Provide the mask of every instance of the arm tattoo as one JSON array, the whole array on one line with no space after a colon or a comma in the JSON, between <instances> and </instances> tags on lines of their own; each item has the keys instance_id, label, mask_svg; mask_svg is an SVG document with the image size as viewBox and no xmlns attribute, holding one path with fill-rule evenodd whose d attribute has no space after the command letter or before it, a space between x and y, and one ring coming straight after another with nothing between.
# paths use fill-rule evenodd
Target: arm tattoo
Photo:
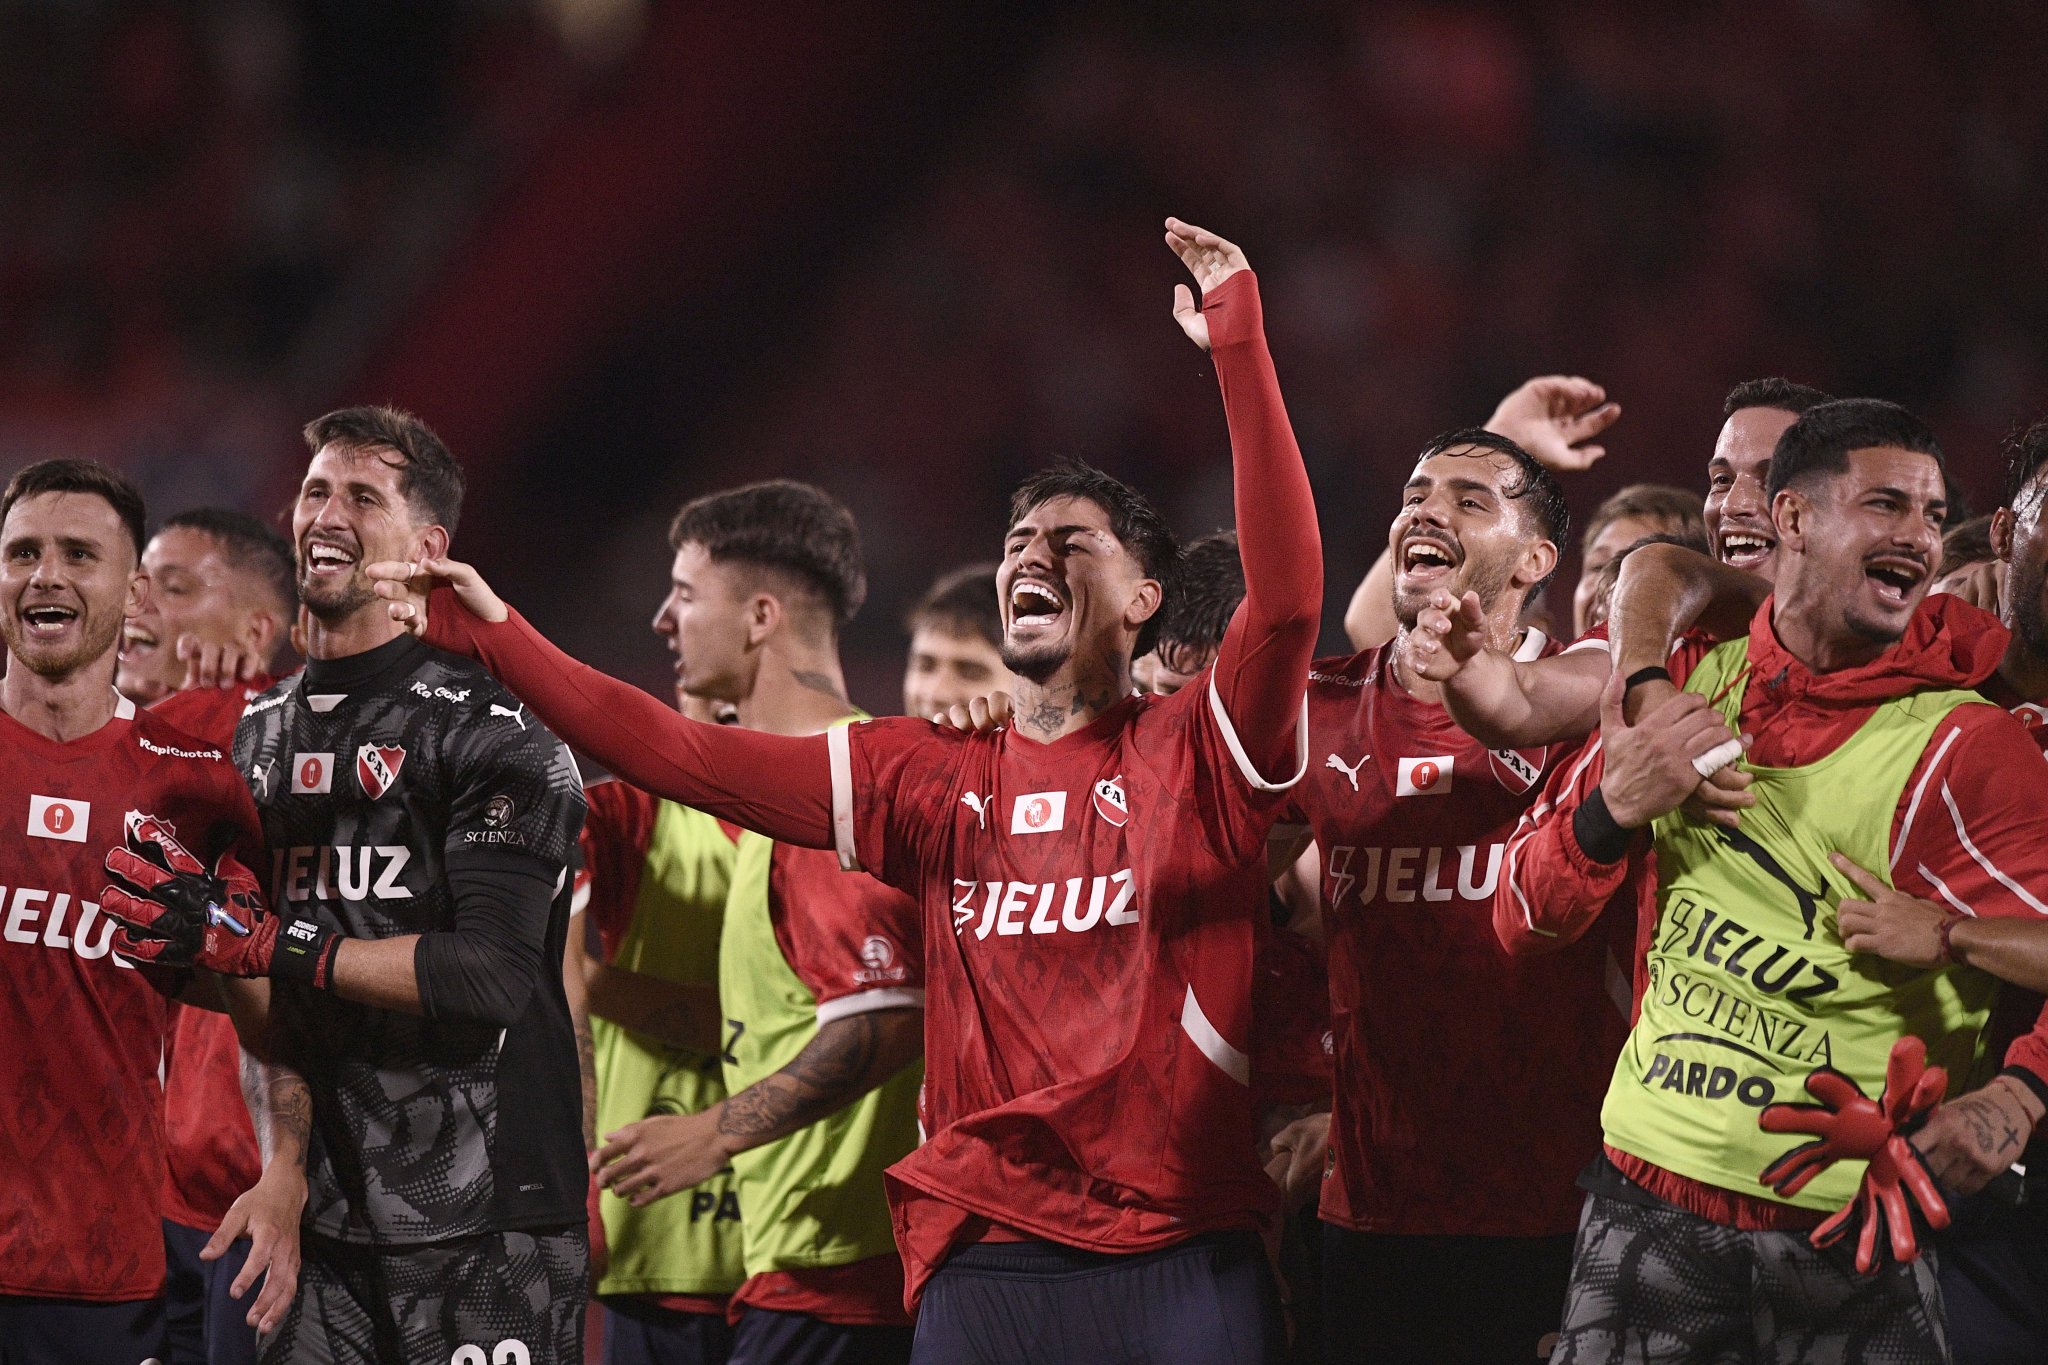
<instances>
[{"instance_id":1,"label":"arm tattoo","mask_svg":"<svg viewBox=\"0 0 2048 1365\"><path fill-rule=\"evenodd\" d=\"M586 1149L594 1151L597 1145L596 1140L598 1097L594 1055L594 1039L587 1015L581 1011L573 1011L572 1023L577 1049L582 1105L581 1110Z\"/></svg>"},{"instance_id":2,"label":"arm tattoo","mask_svg":"<svg viewBox=\"0 0 2048 1365\"><path fill-rule=\"evenodd\" d=\"M304 1166L313 1120L313 1102L309 1086L297 1071L279 1064L264 1062L245 1051L242 1055L242 1082L265 1164L280 1158Z\"/></svg>"},{"instance_id":3,"label":"arm tattoo","mask_svg":"<svg viewBox=\"0 0 2048 1365\"><path fill-rule=\"evenodd\" d=\"M899 1011L871 1011L832 1021L823 1027L786 1067L725 1101L717 1126L723 1135L743 1140L748 1148L774 1141L829 1116L886 1080L899 1066L887 1055L884 1017Z\"/></svg>"}]
</instances>

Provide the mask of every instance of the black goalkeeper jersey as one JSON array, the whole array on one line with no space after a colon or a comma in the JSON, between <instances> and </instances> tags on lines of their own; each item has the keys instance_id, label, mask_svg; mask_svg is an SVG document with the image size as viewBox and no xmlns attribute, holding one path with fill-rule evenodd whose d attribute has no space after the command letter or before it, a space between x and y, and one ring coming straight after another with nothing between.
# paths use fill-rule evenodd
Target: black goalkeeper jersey
<instances>
[{"instance_id":1,"label":"black goalkeeper jersey","mask_svg":"<svg viewBox=\"0 0 2048 1365\"><path fill-rule=\"evenodd\" d=\"M478 665L403 637L359 656L315 663L251 701L237 729L233 758L254 794L269 851L267 890L279 913L315 920L353 938L387 938L454 929L456 907L448 877L449 866L537 859L557 881L539 975L520 1018L510 1027L382 1010L297 984L273 982L273 1015L315 1098L306 1225L322 1235L358 1242L420 1243L512 1228L568 1224L582 1219L586 1187L576 1052L561 977L574 851L586 808L580 778L568 750Z\"/></svg>"}]
</instances>

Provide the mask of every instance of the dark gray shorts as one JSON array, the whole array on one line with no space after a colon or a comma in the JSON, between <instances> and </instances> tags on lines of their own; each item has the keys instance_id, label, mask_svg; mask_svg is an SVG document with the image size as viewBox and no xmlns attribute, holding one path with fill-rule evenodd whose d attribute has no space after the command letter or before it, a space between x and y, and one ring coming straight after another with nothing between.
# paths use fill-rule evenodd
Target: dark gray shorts
<instances>
[{"instance_id":1,"label":"dark gray shorts","mask_svg":"<svg viewBox=\"0 0 2048 1365\"><path fill-rule=\"evenodd\" d=\"M263 1365L581 1365L583 1316L588 1290L587 1231L578 1226L561 1230L494 1232L441 1243L378 1248L305 1235L298 1291L283 1324L260 1344Z\"/></svg>"}]
</instances>

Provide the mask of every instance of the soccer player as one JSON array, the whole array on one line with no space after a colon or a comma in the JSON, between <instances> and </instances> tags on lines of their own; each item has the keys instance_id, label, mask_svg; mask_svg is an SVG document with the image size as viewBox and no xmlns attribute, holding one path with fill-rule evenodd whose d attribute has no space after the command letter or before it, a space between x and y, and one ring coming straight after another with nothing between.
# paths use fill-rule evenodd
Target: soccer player
<instances>
[{"instance_id":1,"label":"soccer player","mask_svg":"<svg viewBox=\"0 0 2048 1365\"><path fill-rule=\"evenodd\" d=\"M971 565L952 571L938 579L907 617L906 626L911 636L904 686L904 714L929 719L954 706L997 692L1011 692L1015 682L1001 658L1002 629L994 565Z\"/></svg>"},{"instance_id":2,"label":"soccer player","mask_svg":"<svg viewBox=\"0 0 2048 1365\"><path fill-rule=\"evenodd\" d=\"M144 609L125 623L116 687L182 730L228 752L244 706L276 681L272 675L297 608L290 543L257 519L228 509L198 508L170 517L149 541L140 560L151 585ZM237 1237L216 1260L201 1256L239 1197L256 1185L263 1168L242 1088L242 1051L231 1020L218 1011L173 1004L164 1061L166 1168L165 1191L167 1365L243 1365L256 1359L257 1339L248 1305L232 1296L252 1242Z\"/></svg>"},{"instance_id":3,"label":"soccer player","mask_svg":"<svg viewBox=\"0 0 2048 1365\"><path fill-rule=\"evenodd\" d=\"M394 626L362 572L373 558L444 553L460 509L462 474L443 444L415 417L389 408L347 408L310 422L304 434L312 456L292 513L300 597L310 615L307 668L251 703L236 734L235 759L256 799L269 852L268 906L242 936L211 929L197 961L224 974L270 979L269 1038L311 1089L312 1129L300 1289L280 1327L263 1341L263 1359L375 1362L503 1357L555 1364L579 1361L586 1284L585 1171L578 1134L578 1063L559 969L571 893L567 871L585 809L579 777L565 746L479 667L433 650Z\"/></svg>"},{"instance_id":4,"label":"soccer player","mask_svg":"<svg viewBox=\"0 0 2048 1365\"><path fill-rule=\"evenodd\" d=\"M1580 575L1573 593L1573 633L1582 636L1598 623L1594 615L1595 600L1607 566L1632 545L1655 534L1687 539L1704 537L1700 497L1685 490L1658 484L1635 484L1624 487L1604 500L1589 518L1581 536Z\"/></svg>"},{"instance_id":5,"label":"soccer player","mask_svg":"<svg viewBox=\"0 0 2048 1365\"><path fill-rule=\"evenodd\" d=\"M0 1358L13 1365L135 1361L158 1353L163 1335L162 1106L156 1075L166 1030L166 997L180 987L179 973L131 964L110 953L116 926L100 907L109 850L122 848L127 815L144 811L201 849L258 848L254 812L227 756L142 710L113 689L123 618L143 607L149 582L139 571L144 511L141 496L122 476L90 462L54 459L20 470L0 496L0 627L9 655L0 687L0 788L5 788L0 860L7 874L0 940L0 1088L11 1108L0 1126ZM292 1173L282 1169L264 1195L292 1201ZM261 1233L267 1256L275 1229Z\"/></svg>"},{"instance_id":6,"label":"soccer player","mask_svg":"<svg viewBox=\"0 0 2048 1365\"><path fill-rule=\"evenodd\" d=\"M1604 387L1577 376L1550 375L1531 378L1502 399L1484 425L1485 429L1514 441L1552 472L1567 472L1587 469L1607 454L1596 439L1620 418L1621 406L1607 400ZM1388 553L1381 552L1354 592L1345 615L1345 633L1353 649L1362 651L1387 643L1402 629L1391 604L1395 567Z\"/></svg>"},{"instance_id":7,"label":"soccer player","mask_svg":"<svg viewBox=\"0 0 2048 1365\"><path fill-rule=\"evenodd\" d=\"M1389 533L1394 608L1403 630L1386 646L1315 664L1308 695L1311 755L1323 755L1293 796L1322 853L1323 920L1329 944L1336 1080L1330 1170L1322 1194L1325 1295L1349 1311L1326 1317L1326 1360L1505 1360L1529 1358L1555 1326L1569 1268L1578 1171L1596 1151L1605 1066L1624 1035L1627 979L1597 936L1548 959L1510 959L1494 940L1490 907L1506 840L1551 763L1549 749L1491 750L1459 729L1409 659L1410 632L1432 593L1470 594L1479 605L1489 645L1518 660L1547 656L1560 646L1521 622L1524 607L1552 577L1569 524L1562 491L1549 471L1507 437L1474 428L1437 437L1417 458Z\"/></svg>"},{"instance_id":8,"label":"soccer player","mask_svg":"<svg viewBox=\"0 0 2048 1365\"><path fill-rule=\"evenodd\" d=\"M2040 760L2024 729L1968 689L1994 672L2005 641L1986 616L1948 597L1924 601L1937 559L1944 497L1940 448L1921 422L1889 403L1849 399L1809 408L1777 442L1769 474L1776 586L1747 638L1677 650L1667 672L1614 678L1603 701L1601 735L1558 773L1514 842L1493 904L1496 929L1513 952L1543 952L1569 942L1654 851L1656 887L1645 992L1603 1106L1604 1160L1591 1172L1557 1362L1647 1360L1652 1346L1697 1358L1794 1350L1888 1362L1947 1358L1934 1270L1925 1259L1859 1276L1846 1246L1814 1250L1806 1234L1856 1190L1861 1168L1842 1164L1792 1192L1759 1176L1796 1143L1759 1128L1764 1106L1798 1099L1809 1072L1828 1066L1876 1097L1894 1040L1916 1035L1949 1071L1952 1093L1969 1088L1992 986L1979 972L1900 973L1851 954L1837 932L1838 903L1861 895L1865 875L1983 916L2037 917L2045 908L2026 888L2048 876L2048 813L2009 772ZM1730 752L1737 727L1746 737L1750 804L1733 827L1678 810L1714 751ZM1627 692L1636 692L1641 720L1623 719Z\"/></svg>"},{"instance_id":9,"label":"soccer player","mask_svg":"<svg viewBox=\"0 0 2048 1365\"><path fill-rule=\"evenodd\" d=\"M1229 421L1247 591L1206 685L1155 701L1131 695L1130 660L1148 648L1175 548L1170 531L1136 492L1086 465L1061 465L1030 478L1015 494L1001 571L1006 663L1019 678L1015 723L991 735L968 735L915 720L876 720L801 739L691 724L553 650L463 565L377 566L393 615L520 678L588 750L644 786L790 842L828 848L919 898L926 938L926 1143L890 1170L892 1203L912 1299L922 1298L914 1360L1272 1360L1277 1322L1256 1229L1277 1203L1257 1162L1247 1052L1254 919L1262 912L1267 828L1306 761L1301 700L1319 612L1321 554L1312 495L1265 346L1257 286L1236 246L1172 218L1165 235L1204 293L1176 289L1175 320L1214 360ZM420 590L436 582L455 585L427 609Z\"/></svg>"},{"instance_id":10,"label":"soccer player","mask_svg":"<svg viewBox=\"0 0 2048 1365\"><path fill-rule=\"evenodd\" d=\"M1708 486L1703 509L1704 526L1714 555L1725 564L1769 577L1778 539L1767 492L1772 458L1779 439L1799 416L1829 399L1829 394L1782 378L1764 378L1737 384L1724 401L1724 421L1708 464Z\"/></svg>"},{"instance_id":11,"label":"soccer player","mask_svg":"<svg viewBox=\"0 0 2048 1365\"><path fill-rule=\"evenodd\" d=\"M1133 679L1139 690L1167 697L1189 684L1213 664L1230 621L1245 593L1244 573L1235 533L1221 530L1186 543L1171 593L1162 608L1158 636L1153 649L1133 661Z\"/></svg>"},{"instance_id":12,"label":"soccer player","mask_svg":"<svg viewBox=\"0 0 2048 1365\"><path fill-rule=\"evenodd\" d=\"M829 851L778 843L748 831L739 837L718 944L718 989L725 1034L705 1041L723 1058L726 1096L694 1113L641 1115L608 1135L593 1164L605 1189L639 1207L698 1186L730 1164L736 1176L747 1278L731 1299L734 1365L816 1360L899 1362L908 1358L911 1335L882 1173L916 1145L923 1031L922 946L915 901L869 877L845 875ZM690 694L735 706L740 727L779 735L820 735L858 715L846 700L837 640L866 595L859 540L851 513L820 489L789 481L770 481L715 493L686 504L672 525L671 587L654 624L677 657L680 684Z\"/></svg>"}]
</instances>

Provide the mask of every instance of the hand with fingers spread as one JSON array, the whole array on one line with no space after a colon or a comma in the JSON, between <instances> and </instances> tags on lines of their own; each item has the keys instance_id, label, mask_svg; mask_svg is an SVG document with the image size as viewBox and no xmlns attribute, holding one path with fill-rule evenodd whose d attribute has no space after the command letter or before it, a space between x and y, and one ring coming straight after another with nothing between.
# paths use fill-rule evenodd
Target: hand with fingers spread
<instances>
[{"instance_id":1,"label":"hand with fingers spread","mask_svg":"<svg viewBox=\"0 0 2048 1365\"><path fill-rule=\"evenodd\" d=\"M1951 960L1944 932L1956 914L1937 903L1894 889L1840 853L1829 854L1831 864L1863 892L1863 898L1842 898L1837 907L1838 929L1845 946L1853 952L1873 954L1908 965L1932 969Z\"/></svg>"},{"instance_id":2,"label":"hand with fingers spread","mask_svg":"<svg viewBox=\"0 0 2048 1365\"><path fill-rule=\"evenodd\" d=\"M185 633L175 643L175 655L187 665L180 690L227 688L252 681L266 673L267 659L256 650L237 643L206 640L193 633Z\"/></svg>"},{"instance_id":3,"label":"hand with fingers spread","mask_svg":"<svg viewBox=\"0 0 2048 1365\"><path fill-rule=\"evenodd\" d=\"M1233 275L1249 267L1242 249L1218 236L1175 218L1167 218L1165 225L1165 242L1180 258L1194 277L1196 287L1205 293L1212 291ZM1197 307L1194 295L1186 284L1175 285L1173 315L1186 334L1206 351L1211 347L1208 322Z\"/></svg>"},{"instance_id":4,"label":"hand with fingers spread","mask_svg":"<svg viewBox=\"0 0 2048 1365\"><path fill-rule=\"evenodd\" d=\"M1578 376L1550 375L1531 378L1500 401L1484 428L1512 439L1540 463L1554 471L1576 471L1588 468L1606 455L1605 447L1593 442L1621 416L1620 405L1607 401L1604 387Z\"/></svg>"},{"instance_id":5,"label":"hand with fingers spread","mask_svg":"<svg viewBox=\"0 0 2048 1365\"><path fill-rule=\"evenodd\" d=\"M710 1179L729 1168L735 1148L728 1136L720 1131L721 1103L693 1114L655 1116L631 1123L607 1135L604 1144L591 1158L599 1187L608 1189L634 1207L641 1207Z\"/></svg>"},{"instance_id":6,"label":"hand with fingers spread","mask_svg":"<svg viewBox=\"0 0 2048 1365\"><path fill-rule=\"evenodd\" d=\"M999 690L982 697L976 697L965 703L954 703L931 717L933 724L971 734L988 734L1009 722L1014 713L1014 701L1007 692Z\"/></svg>"},{"instance_id":7,"label":"hand with fingers spread","mask_svg":"<svg viewBox=\"0 0 2048 1365\"><path fill-rule=\"evenodd\" d=\"M429 595L436 588L448 588L462 607L483 621L495 623L507 620L510 611L472 565L442 558L416 561L378 561L367 566L365 572L377 594L391 603L390 617L415 636L425 636Z\"/></svg>"},{"instance_id":8,"label":"hand with fingers spread","mask_svg":"<svg viewBox=\"0 0 2048 1365\"><path fill-rule=\"evenodd\" d=\"M1703 773L1697 764L1736 738L1720 714L1701 695L1674 690L1666 699L1648 708L1634 725L1623 718L1624 679L1617 673L1610 678L1602 698L1600 721L1605 767L1599 790L1609 815L1621 829L1636 829L1681 806L1700 786Z\"/></svg>"},{"instance_id":9,"label":"hand with fingers spread","mask_svg":"<svg viewBox=\"0 0 2048 1365\"><path fill-rule=\"evenodd\" d=\"M198 1255L209 1263L225 1255L234 1241L246 1237L251 1243L244 1264L229 1289L230 1298L241 1301L261 1277L262 1289L248 1308L245 1321L263 1335L273 1331L282 1321L295 1295L300 1261L300 1218L307 1196L307 1182L296 1162L269 1162L257 1184L235 1200L212 1237Z\"/></svg>"},{"instance_id":10,"label":"hand with fingers spread","mask_svg":"<svg viewBox=\"0 0 2048 1365\"><path fill-rule=\"evenodd\" d=\"M1488 643L1486 619L1478 595L1469 591L1454 600L1446 589L1435 589L1408 634L1405 657L1410 667L1422 678L1443 683L1457 675Z\"/></svg>"},{"instance_id":11,"label":"hand with fingers spread","mask_svg":"<svg viewBox=\"0 0 2048 1365\"><path fill-rule=\"evenodd\" d=\"M1869 1164L1853 1200L1814 1230L1809 1239L1816 1248L1834 1245L1860 1220L1856 1266L1866 1274L1876 1265L1876 1239L1881 1224L1888 1229L1890 1249L1897 1260L1910 1261L1919 1254L1908 1195L1933 1229L1949 1224L1948 1210L1907 1134L1937 1108L1948 1083L1944 1068L1927 1065L1924 1043L1910 1035L1895 1042L1888 1059L1882 1098L1873 1102L1850 1077L1825 1066L1808 1075L1806 1087L1819 1104L1778 1103L1766 1107L1759 1116L1759 1126L1770 1133L1809 1133L1815 1139L1792 1149L1760 1173L1759 1181L1789 1198L1840 1160L1863 1160Z\"/></svg>"}]
</instances>

